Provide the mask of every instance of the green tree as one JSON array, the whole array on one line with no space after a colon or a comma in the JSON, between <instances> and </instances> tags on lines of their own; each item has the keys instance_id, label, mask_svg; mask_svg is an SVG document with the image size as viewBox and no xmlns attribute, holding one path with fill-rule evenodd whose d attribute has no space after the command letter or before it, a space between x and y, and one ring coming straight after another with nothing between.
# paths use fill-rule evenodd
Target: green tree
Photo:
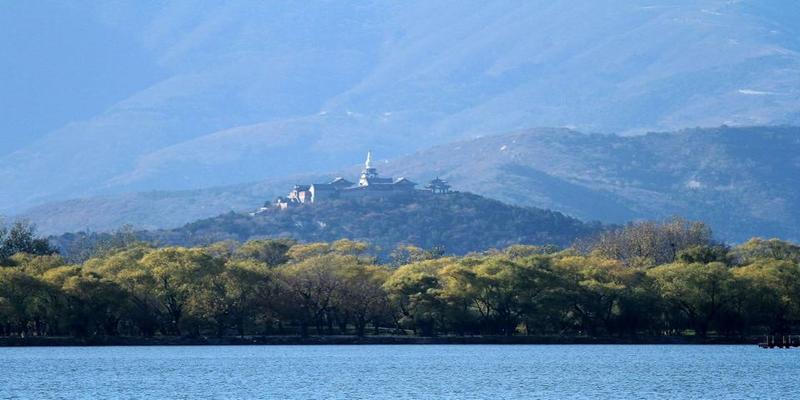
<instances>
[{"instance_id":1,"label":"green tree","mask_svg":"<svg viewBox=\"0 0 800 400\"><path fill-rule=\"evenodd\" d=\"M16 221L10 228L0 225L0 265L11 265L10 257L18 253L25 253L33 255L50 255L56 253L56 249L51 246L48 240L36 237L36 229L34 225L24 221Z\"/></svg>"},{"instance_id":2,"label":"green tree","mask_svg":"<svg viewBox=\"0 0 800 400\"><path fill-rule=\"evenodd\" d=\"M199 286L203 284L208 276L218 274L223 270L222 260L212 257L201 249L190 249L170 247L156 250L144 256L140 264L152 274L155 281L154 294L167 319L164 323L165 332L180 335L182 331L181 326L182 318L184 318L187 304L198 291ZM193 325L193 334L197 333L197 326Z\"/></svg>"},{"instance_id":3,"label":"green tree","mask_svg":"<svg viewBox=\"0 0 800 400\"><path fill-rule=\"evenodd\" d=\"M376 325L388 314L388 298L383 286L389 275L389 271L384 267L372 265L363 265L348 263L336 271L342 283L336 291L335 301L337 308L351 317L357 336L364 336L367 323L371 321Z\"/></svg>"},{"instance_id":4,"label":"green tree","mask_svg":"<svg viewBox=\"0 0 800 400\"><path fill-rule=\"evenodd\" d=\"M300 262L306 259L325 255L331 252L331 246L327 243L321 243L298 244L293 246L288 250L287 254L290 260L294 262Z\"/></svg>"},{"instance_id":5,"label":"green tree","mask_svg":"<svg viewBox=\"0 0 800 400\"><path fill-rule=\"evenodd\" d=\"M57 329L55 318L58 312L57 305L57 289L38 278L27 274L18 268L1 268L0 273L0 303L2 311L3 330L10 334L15 334L21 336L35 335L39 336L47 334L51 330Z\"/></svg>"},{"instance_id":6,"label":"green tree","mask_svg":"<svg viewBox=\"0 0 800 400\"><path fill-rule=\"evenodd\" d=\"M751 319L744 324L751 325L759 323L766 325L770 333L779 335L791 333L792 326L800 320L800 264L788 260L762 259L743 267L733 269L734 277L738 280L736 299L740 302L739 315L746 319Z\"/></svg>"},{"instance_id":7,"label":"green tree","mask_svg":"<svg viewBox=\"0 0 800 400\"><path fill-rule=\"evenodd\" d=\"M157 281L152 270L145 267L141 262L144 257L156 250L144 244L138 244L133 246L114 250L101 257L89 259L84 263L84 267L103 276L110 278L120 286L126 293L128 301L127 316L130 321L137 330L136 334L151 337L156 333L163 321L171 319L164 315L157 294Z\"/></svg>"},{"instance_id":8,"label":"green tree","mask_svg":"<svg viewBox=\"0 0 800 400\"><path fill-rule=\"evenodd\" d=\"M582 332L586 332L593 337L603 332L610 333L614 331L616 320L621 315L620 303L626 293L628 283L635 270L624 267L620 261L598 257L568 256L557 261L557 266L562 282L562 289L568 307L567 316L572 318L577 324Z\"/></svg>"},{"instance_id":9,"label":"green tree","mask_svg":"<svg viewBox=\"0 0 800 400\"><path fill-rule=\"evenodd\" d=\"M772 239L766 240L759 238L754 238L732 249L731 255L737 263L741 265L748 264L764 259L786 260L800 263L800 245L777 239Z\"/></svg>"},{"instance_id":10,"label":"green tree","mask_svg":"<svg viewBox=\"0 0 800 400\"><path fill-rule=\"evenodd\" d=\"M711 231L709 227L701 222L692 222L678 218L661 223L651 221L632 223L620 229L604 232L582 247L602 257L621 261L627 265L634 266L654 266L676 261L679 252L691 247L709 245L713 244Z\"/></svg>"},{"instance_id":11,"label":"green tree","mask_svg":"<svg viewBox=\"0 0 800 400\"><path fill-rule=\"evenodd\" d=\"M215 326L216 335L220 337L224 335L228 327L235 327L238 335L244 336L247 327L253 325L258 314L258 307L263 296L267 295L269 285L271 281L271 274L257 260L231 260L226 263L223 270L218 274L208 274L195 288L195 292L188 304L193 315Z\"/></svg>"},{"instance_id":12,"label":"green tree","mask_svg":"<svg viewBox=\"0 0 800 400\"><path fill-rule=\"evenodd\" d=\"M727 264L731 264L728 254L729 250L726 246L719 244L714 245L696 245L682 250L678 253L677 260L683 263L702 263L721 262Z\"/></svg>"},{"instance_id":13,"label":"green tree","mask_svg":"<svg viewBox=\"0 0 800 400\"><path fill-rule=\"evenodd\" d=\"M302 335L307 337L309 325L315 326L318 334L322 334L324 326L330 321L327 317L334 303L335 295L342 282L337 271L349 264L358 264L357 258L350 256L345 256L334 254L324 254L304 257L301 261L287 265L279 269L279 276L286 288L286 292L291 298L291 308L287 313L294 315L300 325Z\"/></svg>"},{"instance_id":14,"label":"green tree","mask_svg":"<svg viewBox=\"0 0 800 400\"><path fill-rule=\"evenodd\" d=\"M684 314L689 323L702 338L706 336L714 320L731 299L733 278L731 270L721 263L714 262L709 264L697 263L688 264L680 263L668 264L651 269L647 274L655 279L661 294L666 301Z\"/></svg>"},{"instance_id":15,"label":"green tree","mask_svg":"<svg viewBox=\"0 0 800 400\"><path fill-rule=\"evenodd\" d=\"M33 276L39 276L43 274L47 271L54 268L60 267L66 264L59 254L43 255L35 255L27 253L18 253L13 256L10 259L12 263L20 268L24 272Z\"/></svg>"},{"instance_id":16,"label":"green tree","mask_svg":"<svg viewBox=\"0 0 800 400\"><path fill-rule=\"evenodd\" d=\"M289 249L296 244L292 241L287 239L260 239L248 241L238 248L234 254L234 258L245 260L256 260L264 263L270 267L275 267L289 261Z\"/></svg>"},{"instance_id":17,"label":"green tree","mask_svg":"<svg viewBox=\"0 0 800 400\"><path fill-rule=\"evenodd\" d=\"M416 333L426 336L433 336L443 324L444 310L444 304L441 295L442 288L439 274L442 269L454 261L449 258L434 259L405 265L397 269L385 283L384 287L388 294L391 302L399 314L398 324L412 329Z\"/></svg>"},{"instance_id":18,"label":"green tree","mask_svg":"<svg viewBox=\"0 0 800 400\"><path fill-rule=\"evenodd\" d=\"M550 288L552 276L549 271L548 261L544 258L538 258L523 264L498 257L491 257L474 267L474 281L470 284L474 291L475 305L490 332L511 335L515 333L519 324L525 322L527 327L535 316L538 309L538 302Z\"/></svg>"},{"instance_id":19,"label":"green tree","mask_svg":"<svg viewBox=\"0 0 800 400\"><path fill-rule=\"evenodd\" d=\"M78 268L76 274L68 277L62 284L62 290L66 298L69 319L68 324L70 331L76 336L86 336L102 334L107 335L117 335L120 322L124 316L128 305L127 294L118 284L95 273L82 271Z\"/></svg>"}]
</instances>

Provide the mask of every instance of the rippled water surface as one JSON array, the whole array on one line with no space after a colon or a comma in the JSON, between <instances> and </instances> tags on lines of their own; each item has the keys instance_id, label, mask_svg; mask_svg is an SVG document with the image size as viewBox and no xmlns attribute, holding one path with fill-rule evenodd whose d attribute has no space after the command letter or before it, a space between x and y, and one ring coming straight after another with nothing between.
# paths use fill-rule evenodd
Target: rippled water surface
<instances>
[{"instance_id":1,"label":"rippled water surface","mask_svg":"<svg viewBox=\"0 0 800 400\"><path fill-rule=\"evenodd\" d=\"M370 398L413 399L438 398L467 399L598 398L773 398L777 399L800 398L800 350L763 350L753 346L555 346L431 345L403 346L277 346L0 348L0 399L110 398L131 399L179 398L366 399Z\"/></svg>"}]
</instances>

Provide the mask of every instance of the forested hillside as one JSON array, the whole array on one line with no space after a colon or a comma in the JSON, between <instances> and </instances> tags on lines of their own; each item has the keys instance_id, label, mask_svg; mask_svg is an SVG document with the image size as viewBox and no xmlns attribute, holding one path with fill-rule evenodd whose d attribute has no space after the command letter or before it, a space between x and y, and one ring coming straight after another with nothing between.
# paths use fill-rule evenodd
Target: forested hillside
<instances>
[{"instance_id":1,"label":"forested hillside","mask_svg":"<svg viewBox=\"0 0 800 400\"><path fill-rule=\"evenodd\" d=\"M743 241L753 236L777 237L800 240L800 127L753 127L741 128L721 127L712 129L691 129L668 133L651 133L640 136L590 135L563 129L539 129L498 136L493 136L441 146L393 161L383 169L396 175L415 176L439 175L447 179L456 187L513 204L521 204L556 210L583 219L619 223L637 219L661 219L678 215L707 222L719 237L731 241Z\"/></svg>"},{"instance_id":2,"label":"forested hillside","mask_svg":"<svg viewBox=\"0 0 800 400\"><path fill-rule=\"evenodd\" d=\"M713 129L696 129L667 133L653 133L641 136L591 135L564 129L537 129L458 142L436 147L394 160L382 161L377 165L382 174L409 177L419 183L440 175L456 188L517 205L551 209L585 220L621 223L636 219L662 219L677 215L706 221L721 239L742 241L754 236L800 239L800 127L758 127L738 128L722 127ZM83 230L108 231L129 223L140 229L171 228L229 211L250 211L264 201L286 193L293 183L326 180L338 175L352 177L359 172L360 157L353 159L353 167L331 173L271 179L249 184L175 192L147 192L50 204L32 209L21 215L38 224L42 232L51 233Z\"/></svg>"},{"instance_id":3,"label":"forested hillside","mask_svg":"<svg viewBox=\"0 0 800 400\"><path fill-rule=\"evenodd\" d=\"M438 195L425 191L417 191L413 196L382 199L348 199L303 205L285 210L274 209L252 216L246 213L230 213L190 223L176 229L135 232L136 239L160 245L197 246L225 240L245 241L256 238L289 238L305 242L332 241L344 238L365 241L379 249L379 253L385 256L399 245L412 245L426 249L437 249L448 254L462 254L494 248L501 248L514 244L530 244L568 246L576 240L596 233L603 227L598 223L586 223L553 211L509 205L469 193L453 193ZM73 233L51 238L67 254L73 254L92 244L114 236L100 234Z\"/></svg>"}]
</instances>

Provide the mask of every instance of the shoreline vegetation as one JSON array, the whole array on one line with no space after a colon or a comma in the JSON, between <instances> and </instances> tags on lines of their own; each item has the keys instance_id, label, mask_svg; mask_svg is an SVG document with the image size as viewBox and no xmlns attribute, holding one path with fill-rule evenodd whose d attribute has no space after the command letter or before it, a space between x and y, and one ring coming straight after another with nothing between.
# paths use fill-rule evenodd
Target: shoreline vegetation
<instances>
[{"instance_id":1,"label":"shoreline vegetation","mask_svg":"<svg viewBox=\"0 0 800 400\"><path fill-rule=\"evenodd\" d=\"M557 336L445 336L431 337L384 335L359 337L354 335L331 335L329 336L262 336L240 337L156 337L100 336L79 338L75 337L0 337L0 347L115 346L202 346L255 345L753 345L759 343L759 337L745 338L668 336L646 337L579 337Z\"/></svg>"},{"instance_id":2,"label":"shoreline vegetation","mask_svg":"<svg viewBox=\"0 0 800 400\"><path fill-rule=\"evenodd\" d=\"M519 245L456 256L441 248L423 249L405 244L394 249L387 260L379 258L380 250L365 242L343 239L332 242L302 243L287 239L258 239L245 242L225 241L197 247L158 247L122 236L95 249L83 262L68 262L23 223L0 232L0 346L112 345L289 344L689 344L754 344L767 335L778 337L797 334L800 323L800 246L786 241L755 239L733 247L713 240L710 229L703 223L675 219L662 222L637 222L575 243L570 247Z\"/></svg>"}]
</instances>

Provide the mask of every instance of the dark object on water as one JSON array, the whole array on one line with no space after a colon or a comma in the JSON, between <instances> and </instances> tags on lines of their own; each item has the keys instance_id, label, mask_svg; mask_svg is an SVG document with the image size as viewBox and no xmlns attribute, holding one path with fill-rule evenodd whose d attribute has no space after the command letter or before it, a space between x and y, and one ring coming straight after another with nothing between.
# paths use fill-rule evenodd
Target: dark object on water
<instances>
[{"instance_id":1,"label":"dark object on water","mask_svg":"<svg viewBox=\"0 0 800 400\"><path fill-rule=\"evenodd\" d=\"M775 336L767 336L767 341L757 344L762 348L766 349L781 348L786 349L800 347L800 336L794 338L791 336L781 336L781 340L779 342Z\"/></svg>"}]
</instances>

